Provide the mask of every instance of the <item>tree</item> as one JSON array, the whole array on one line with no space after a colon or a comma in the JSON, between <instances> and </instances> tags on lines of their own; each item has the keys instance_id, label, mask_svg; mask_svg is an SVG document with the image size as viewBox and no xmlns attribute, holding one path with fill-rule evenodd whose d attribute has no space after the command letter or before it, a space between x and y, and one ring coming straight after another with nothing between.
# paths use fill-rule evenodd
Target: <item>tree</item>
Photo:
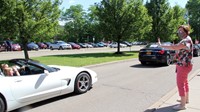
<instances>
[{"instance_id":1,"label":"tree","mask_svg":"<svg viewBox=\"0 0 200 112\"><path fill-rule=\"evenodd\" d=\"M88 10L87 13L86 17L85 15L86 20L86 24L85 24L84 28L89 36L90 37L89 40L91 42L93 42L106 41L102 34L102 33L99 28L98 25L99 27L99 20L97 14L96 16L97 12L97 9L95 5L91 5Z\"/></svg>"},{"instance_id":2,"label":"tree","mask_svg":"<svg viewBox=\"0 0 200 112\"><path fill-rule=\"evenodd\" d=\"M134 11L135 19L133 23L132 24L132 32L130 29L131 34L132 33L130 38L130 42L131 40L134 41L149 41L149 37L151 36L148 35L152 28L152 18L148 15L148 11L146 7L143 6L141 2L138 2L136 6L135 4Z\"/></svg>"},{"instance_id":3,"label":"tree","mask_svg":"<svg viewBox=\"0 0 200 112\"><path fill-rule=\"evenodd\" d=\"M152 24L153 24L151 33L150 34L152 40L150 41L156 41L159 36L162 39L166 39L162 37L165 35L166 28L165 28L168 23L166 23L166 19L167 13L169 10L169 3L165 0L150 0L150 2L147 1L146 6L148 10L149 14L152 18L153 20Z\"/></svg>"},{"instance_id":4,"label":"tree","mask_svg":"<svg viewBox=\"0 0 200 112\"><path fill-rule=\"evenodd\" d=\"M79 5L74 5L70 6L70 8L66 10L62 16L62 19L66 21L67 21L67 22L64 27L65 27L65 31L68 37L68 40L76 42L79 41L83 40L85 36L85 31L83 27L84 27L85 23L85 19L84 17L86 14L83 9L82 5L78 4Z\"/></svg>"},{"instance_id":5,"label":"tree","mask_svg":"<svg viewBox=\"0 0 200 112\"><path fill-rule=\"evenodd\" d=\"M177 34L177 30L179 26L185 23L184 15L185 13L185 9L181 8L181 7L177 5L172 8L170 8L166 18L166 20L170 21L167 23L169 23L166 28L166 32L167 31L165 36L167 37L171 37L169 38L165 38L169 41L174 41L178 39Z\"/></svg>"},{"instance_id":6,"label":"tree","mask_svg":"<svg viewBox=\"0 0 200 112\"><path fill-rule=\"evenodd\" d=\"M3 40L10 38L10 39L14 39L16 36L18 32L16 32L16 21L12 18L15 18L15 7L12 7L16 5L16 1L15 3L16 0L0 0L0 25L1 23L0 28L0 38Z\"/></svg>"},{"instance_id":7,"label":"tree","mask_svg":"<svg viewBox=\"0 0 200 112\"><path fill-rule=\"evenodd\" d=\"M193 30L192 34L191 32L192 37L196 38L196 39L200 40L200 27L199 29L200 23L200 0L189 0L186 5L186 9L187 9L189 14L188 14L185 16L189 18L189 23L191 27Z\"/></svg>"},{"instance_id":8,"label":"tree","mask_svg":"<svg viewBox=\"0 0 200 112\"><path fill-rule=\"evenodd\" d=\"M152 25L153 23L152 30L149 35L150 35L151 38L150 41L157 41L158 36L163 41L174 41L176 33L177 28L179 25L184 23L184 10L179 7L181 6L176 5L175 7L171 8L169 5L168 0L150 0L150 2L147 2L146 5L147 8L150 16L151 16L153 20Z\"/></svg>"},{"instance_id":9,"label":"tree","mask_svg":"<svg viewBox=\"0 0 200 112\"><path fill-rule=\"evenodd\" d=\"M37 1L33 0L28 2L20 1L17 2L16 15L18 20L19 34L20 40L22 40L22 43L24 47L25 58L27 59L29 58L26 44L28 43L28 39L40 36L44 34L49 35L51 35L51 32L56 31L55 27L58 25L58 19L60 16L59 4L60 4L59 0L56 0L53 2L50 0Z\"/></svg>"},{"instance_id":10,"label":"tree","mask_svg":"<svg viewBox=\"0 0 200 112\"><path fill-rule=\"evenodd\" d=\"M8 10L4 14L4 21L8 21L7 24L3 24L2 28L3 27L6 27L5 25L9 25L12 29L6 28L5 29L3 33L14 30L14 34L10 34L8 35L12 37L16 35L17 35L23 46L24 50L24 54L26 59L29 59L28 51L27 50L27 46L26 46L29 41L31 41L35 40L35 38L47 37L52 36L57 32L58 20L60 16L60 11L58 6L60 5L60 1L58 0L26 0L28 1L20 0L2 0L2 2L6 4L5 7L3 4L2 8ZM8 3L13 3L11 4L8 5ZM12 16L10 14L11 12Z\"/></svg>"},{"instance_id":11,"label":"tree","mask_svg":"<svg viewBox=\"0 0 200 112\"><path fill-rule=\"evenodd\" d=\"M140 32L142 28L144 31L147 27L149 28L151 20L147 15L147 10L144 10L146 9L142 7L142 1L128 0L102 0L101 2L102 3L96 4L97 10L97 14L99 21L100 27L102 32L105 37L113 40L118 42L117 54L120 53L120 42L124 40L126 40L130 38L135 34L134 32L138 32L137 34L143 34L144 32L145 31ZM145 17L145 21L143 21L142 17ZM142 22L146 23L146 25L140 25L143 24ZM138 14L141 14L141 16L138 16ZM139 37L141 36L143 35L139 35Z\"/></svg>"}]
</instances>

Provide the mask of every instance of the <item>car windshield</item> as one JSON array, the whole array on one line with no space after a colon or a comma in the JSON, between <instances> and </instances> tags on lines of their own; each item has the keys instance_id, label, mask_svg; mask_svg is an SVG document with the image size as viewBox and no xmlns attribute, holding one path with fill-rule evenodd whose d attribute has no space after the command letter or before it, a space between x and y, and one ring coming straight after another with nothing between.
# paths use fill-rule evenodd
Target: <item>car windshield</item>
<instances>
[{"instance_id":1,"label":"car windshield","mask_svg":"<svg viewBox=\"0 0 200 112\"><path fill-rule=\"evenodd\" d=\"M160 45L158 44L149 44L144 48L160 48Z\"/></svg>"},{"instance_id":2,"label":"car windshield","mask_svg":"<svg viewBox=\"0 0 200 112\"><path fill-rule=\"evenodd\" d=\"M19 59L17 60L11 60L10 63L16 64L22 67L23 66L32 65L44 68L50 72L54 72L59 70L59 69L51 67L48 66L43 64L36 61L30 60L26 61L28 60Z\"/></svg>"},{"instance_id":3,"label":"car windshield","mask_svg":"<svg viewBox=\"0 0 200 112\"><path fill-rule=\"evenodd\" d=\"M66 43L62 41L58 41L59 44L66 44Z\"/></svg>"},{"instance_id":4,"label":"car windshield","mask_svg":"<svg viewBox=\"0 0 200 112\"><path fill-rule=\"evenodd\" d=\"M174 45L170 42L164 42L160 44L167 46Z\"/></svg>"},{"instance_id":5,"label":"car windshield","mask_svg":"<svg viewBox=\"0 0 200 112\"><path fill-rule=\"evenodd\" d=\"M16 42L9 40L7 41L11 44L18 44Z\"/></svg>"},{"instance_id":6,"label":"car windshield","mask_svg":"<svg viewBox=\"0 0 200 112\"><path fill-rule=\"evenodd\" d=\"M161 46L157 43L151 43L147 45L146 44L145 48L161 48ZM161 45L165 46L169 46L173 44L170 42L162 42Z\"/></svg>"}]
</instances>

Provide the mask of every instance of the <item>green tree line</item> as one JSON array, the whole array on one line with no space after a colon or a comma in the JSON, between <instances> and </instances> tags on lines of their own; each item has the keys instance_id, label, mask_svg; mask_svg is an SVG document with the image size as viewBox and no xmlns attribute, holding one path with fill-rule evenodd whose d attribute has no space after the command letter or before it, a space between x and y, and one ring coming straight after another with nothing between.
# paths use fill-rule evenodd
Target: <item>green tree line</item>
<instances>
[{"instance_id":1,"label":"green tree line","mask_svg":"<svg viewBox=\"0 0 200 112\"><path fill-rule=\"evenodd\" d=\"M84 10L82 5L74 5L69 8L65 10L58 9L62 2L61 0L0 0L0 40L11 39L20 43L24 46L24 50L25 58L29 58L26 46L27 43L31 41L38 42L60 40L78 42L89 42L110 41L114 41L118 42L118 44L122 41L142 41L153 42L157 41L158 36L163 41L177 41L176 31L178 26L182 24L190 24L192 29L191 35L193 39L199 39L200 34L199 32L200 16L199 10L200 0L189 0L186 5L186 8L182 8L178 4L173 7L170 6L168 0L149 0L144 5L143 0L104 0L89 7L88 10ZM59 21L65 21L65 25L58 25ZM118 46L117 52L120 52L120 48Z\"/></svg>"},{"instance_id":2,"label":"green tree line","mask_svg":"<svg viewBox=\"0 0 200 112\"><path fill-rule=\"evenodd\" d=\"M59 6L61 2L58 0L7 0L0 0L0 35L1 39L10 39L15 40L22 44L24 51L25 58L28 59L29 57L26 44L31 41L46 41L48 40L57 33L58 21L59 16L60 18L60 13Z\"/></svg>"}]
</instances>

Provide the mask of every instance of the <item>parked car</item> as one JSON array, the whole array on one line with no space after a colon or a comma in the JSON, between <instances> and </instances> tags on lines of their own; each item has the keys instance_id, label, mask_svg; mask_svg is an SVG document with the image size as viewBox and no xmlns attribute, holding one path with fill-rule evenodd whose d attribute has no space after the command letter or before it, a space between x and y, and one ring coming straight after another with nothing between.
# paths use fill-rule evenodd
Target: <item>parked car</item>
<instances>
[{"instance_id":1,"label":"parked car","mask_svg":"<svg viewBox=\"0 0 200 112\"><path fill-rule=\"evenodd\" d=\"M145 65L149 63L159 63L169 66L172 62L173 64L175 53L175 51L173 50L169 50L165 48L163 48L159 45L156 43L153 43L146 45L144 48L140 49L139 54L139 60L141 63L141 64ZM171 43L161 43L165 45L165 46L167 45L171 45Z\"/></svg>"},{"instance_id":2,"label":"parked car","mask_svg":"<svg viewBox=\"0 0 200 112\"><path fill-rule=\"evenodd\" d=\"M50 50L51 49L52 50L56 49L61 50L68 49L72 49L72 46L69 44L63 41L56 41L52 43L49 45Z\"/></svg>"},{"instance_id":3,"label":"parked car","mask_svg":"<svg viewBox=\"0 0 200 112\"><path fill-rule=\"evenodd\" d=\"M103 42L99 42L99 44L101 44L105 47L109 46L108 45L107 43Z\"/></svg>"},{"instance_id":4,"label":"parked car","mask_svg":"<svg viewBox=\"0 0 200 112\"><path fill-rule=\"evenodd\" d=\"M47 45L47 48L49 48L50 44L53 44L50 42L45 42L43 43Z\"/></svg>"},{"instance_id":5,"label":"parked car","mask_svg":"<svg viewBox=\"0 0 200 112\"><path fill-rule=\"evenodd\" d=\"M129 47L133 46L132 45L130 42L124 41L121 43L124 44L128 46Z\"/></svg>"},{"instance_id":6,"label":"parked car","mask_svg":"<svg viewBox=\"0 0 200 112\"><path fill-rule=\"evenodd\" d=\"M19 44L14 42L10 40L8 40L4 41L4 42L6 46L7 51L21 51L22 50L20 45Z\"/></svg>"},{"instance_id":7,"label":"parked car","mask_svg":"<svg viewBox=\"0 0 200 112\"><path fill-rule=\"evenodd\" d=\"M27 44L27 49L30 50L37 50L35 51L39 50L39 46L33 42L31 42Z\"/></svg>"},{"instance_id":8,"label":"parked car","mask_svg":"<svg viewBox=\"0 0 200 112\"><path fill-rule=\"evenodd\" d=\"M77 44L73 42L68 42L72 47L72 49L80 49L81 48L80 45Z\"/></svg>"},{"instance_id":9,"label":"parked car","mask_svg":"<svg viewBox=\"0 0 200 112\"><path fill-rule=\"evenodd\" d=\"M200 54L200 44L193 44L193 56L194 56L198 57Z\"/></svg>"},{"instance_id":10,"label":"parked car","mask_svg":"<svg viewBox=\"0 0 200 112\"><path fill-rule=\"evenodd\" d=\"M97 48L99 46L95 43L89 43L95 48Z\"/></svg>"},{"instance_id":11,"label":"parked car","mask_svg":"<svg viewBox=\"0 0 200 112\"><path fill-rule=\"evenodd\" d=\"M78 43L78 46L79 44L81 48L87 48L87 46L83 43Z\"/></svg>"},{"instance_id":12,"label":"parked car","mask_svg":"<svg viewBox=\"0 0 200 112\"><path fill-rule=\"evenodd\" d=\"M83 44L85 44L87 48L92 48L94 47L90 44L86 43Z\"/></svg>"},{"instance_id":13,"label":"parked car","mask_svg":"<svg viewBox=\"0 0 200 112\"><path fill-rule=\"evenodd\" d=\"M105 47L103 46L105 45L100 42L99 42L95 44L99 47Z\"/></svg>"},{"instance_id":14,"label":"parked car","mask_svg":"<svg viewBox=\"0 0 200 112\"><path fill-rule=\"evenodd\" d=\"M132 45L147 45L149 43L145 42L141 42L137 41L136 42L132 42Z\"/></svg>"},{"instance_id":15,"label":"parked car","mask_svg":"<svg viewBox=\"0 0 200 112\"><path fill-rule=\"evenodd\" d=\"M40 49L47 49L47 45L41 42L38 42L37 45L38 45Z\"/></svg>"},{"instance_id":16,"label":"parked car","mask_svg":"<svg viewBox=\"0 0 200 112\"><path fill-rule=\"evenodd\" d=\"M21 51L22 50L20 45L16 43L13 43L12 46L12 51Z\"/></svg>"},{"instance_id":17,"label":"parked car","mask_svg":"<svg viewBox=\"0 0 200 112\"><path fill-rule=\"evenodd\" d=\"M0 42L0 52L3 51L7 51L6 46L4 42Z\"/></svg>"},{"instance_id":18,"label":"parked car","mask_svg":"<svg viewBox=\"0 0 200 112\"><path fill-rule=\"evenodd\" d=\"M48 99L53 97L60 96L65 94L75 92L73 93L79 94L86 93L92 86L96 81L97 83L97 74L93 71L89 69L81 67L79 68L66 66L50 65L45 65L36 61L23 59L11 59L9 64L11 65L15 65L19 67L25 67L24 71L20 71L20 76L5 76L4 72L0 72L0 94L1 92L0 99L0 106L1 112L4 112L11 111L18 108L37 102Z\"/></svg>"},{"instance_id":19,"label":"parked car","mask_svg":"<svg viewBox=\"0 0 200 112\"><path fill-rule=\"evenodd\" d=\"M116 42L114 42L110 44L109 47L112 48L117 48L118 47L118 43ZM125 44L120 43L120 47L123 48L128 46Z\"/></svg>"}]
</instances>

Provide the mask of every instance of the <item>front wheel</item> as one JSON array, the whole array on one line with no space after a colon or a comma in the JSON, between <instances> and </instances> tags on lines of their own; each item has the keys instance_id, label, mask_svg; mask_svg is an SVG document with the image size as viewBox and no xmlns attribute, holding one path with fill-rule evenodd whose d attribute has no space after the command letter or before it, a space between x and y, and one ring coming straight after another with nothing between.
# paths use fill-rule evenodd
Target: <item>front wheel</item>
<instances>
[{"instance_id":1,"label":"front wheel","mask_svg":"<svg viewBox=\"0 0 200 112\"><path fill-rule=\"evenodd\" d=\"M142 66L143 65L144 65L148 64L144 61L141 61Z\"/></svg>"},{"instance_id":2,"label":"front wheel","mask_svg":"<svg viewBox=\"0 0 200 112\"><path fill-rule=\"evenodd\" d=\"M58 50L63 50L63 47L61 45Z\"/></svg>"},{"instance_id":3,"label":"front wheel","mask_svg":"<svg viewBox=\"0 0 200 112\"><path fill-rule=\"evenodd\" d=\"M55 49L51 46L50 45L50 50L54 50Z\"/></svg>"},{"instance_id":4,"label":"front wheel","mask_svg":"<svg viewBox=\"0 0 200 112\"><path fill-rule=\"evenodd\" d=\"M169 54L168 56L167 54L166 59L165 65L168 66L171 64L171 59Z\"/></svg>"},{"instance_id":5,"label":"front wheel","mask_svg":"<svg viewBox=\"0 0 200 112\"><path fill-rule=\"evenodd\" d=\"M88 73L84 72L80 73L76 78L74 88L74 92L78 94L81 94L86 92L90 89L91 85L91 79Z\"/></svg>"},{"instance_id":6,"label":"front wheel","mask_svg":"<svg viewBox=\"0 0 200 112\"><path fill-rule=\"evenodd\" d=\"M5 104L2 98L0 96L0 112L5 112L6 110Z\"/></svg>"}]
</instances>

